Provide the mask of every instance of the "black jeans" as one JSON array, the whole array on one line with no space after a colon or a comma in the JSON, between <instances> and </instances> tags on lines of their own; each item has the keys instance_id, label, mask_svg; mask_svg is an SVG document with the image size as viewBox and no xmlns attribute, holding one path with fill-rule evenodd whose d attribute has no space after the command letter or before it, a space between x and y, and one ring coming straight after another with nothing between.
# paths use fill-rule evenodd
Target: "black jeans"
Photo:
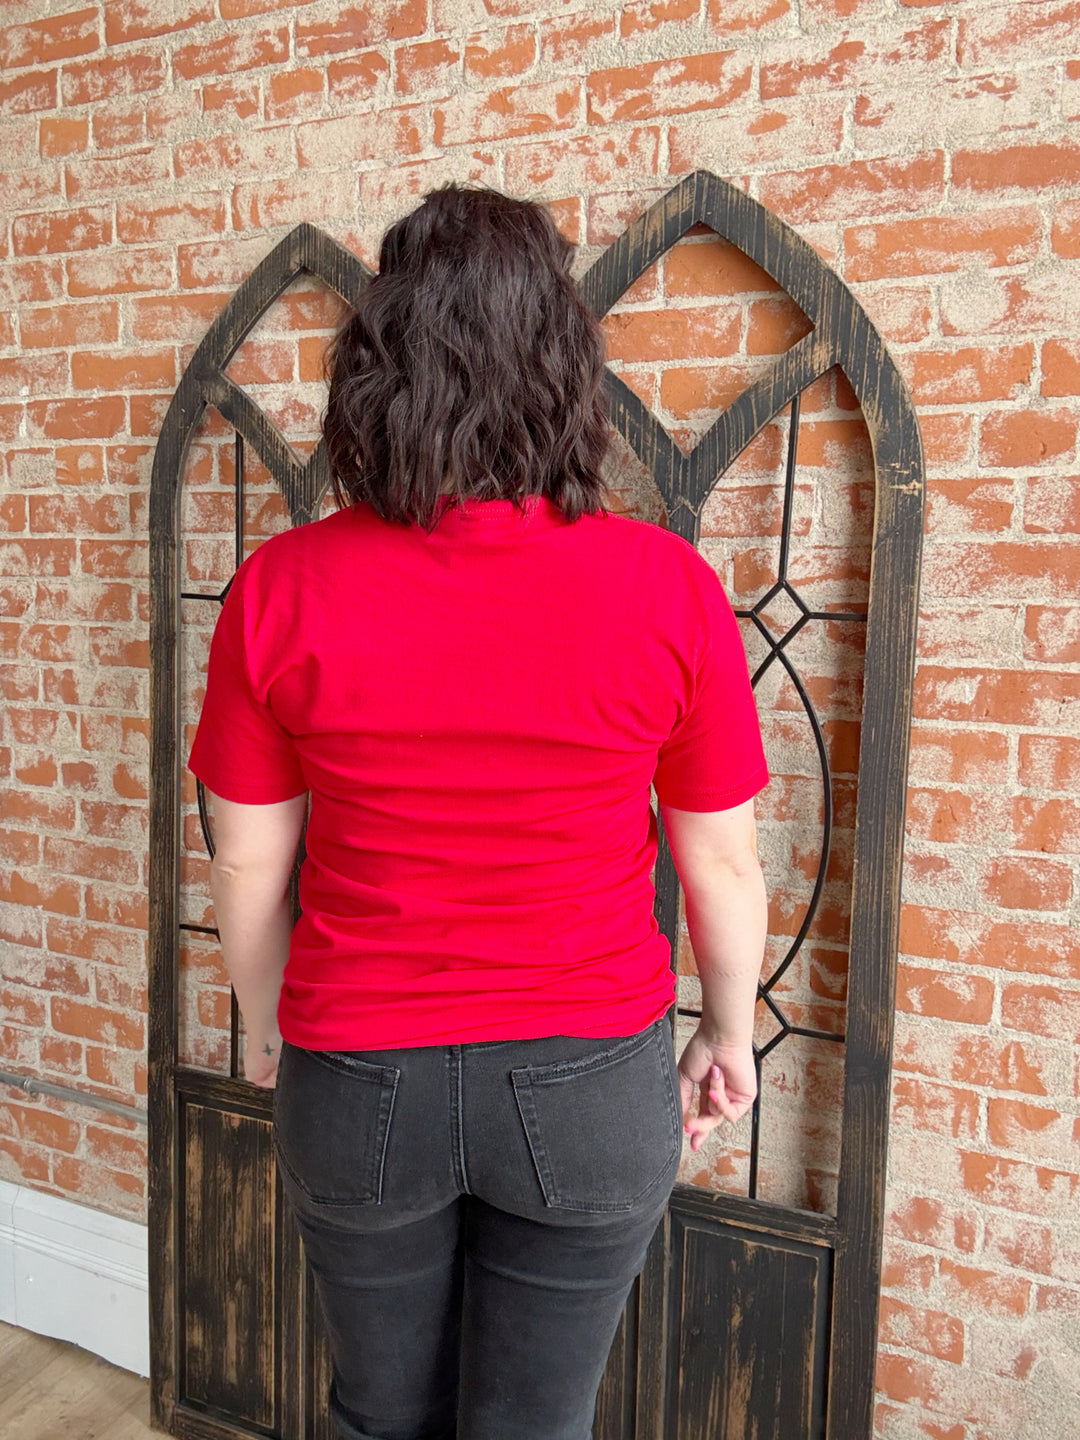
<instances>
[{"instance_id":1,"label":"black jeans","mask_svg":"<svg viewBox=\"0 0 1080 1440\"><path fill-rule=\"evenodd\" d=\"M616 1040L565 1037L368 1052L315 1052L284 1046L275 1099L275 1137L281 1174L315 1276L335 1367L330 1406L342 1440L589 1440L596 1394L621 1311L672 1189L680 1152L681 1116L670 1028L663 1019L637 1036Z\"/></svg>"}]
</instances>

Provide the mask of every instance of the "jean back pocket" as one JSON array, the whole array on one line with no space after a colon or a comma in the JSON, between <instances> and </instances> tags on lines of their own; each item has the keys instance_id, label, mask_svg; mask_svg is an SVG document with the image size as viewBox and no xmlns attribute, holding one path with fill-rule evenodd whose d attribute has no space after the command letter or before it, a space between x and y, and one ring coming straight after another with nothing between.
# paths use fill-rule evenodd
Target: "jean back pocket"
<instances>
[{"instance_id":1,"label":"jean back pocket","mask_svg":"<svg viewBox=\"0 0 1080 1440\"><path fill-rule=\"evenodd\" d=\"M621 1040L586 1059L512 1070L511 1075L516 1101L547 1207L598 1213L629 1211L664 1180L673 1182L681 1146L680 1106L676 1103L672 1044L666 1021L659 1021L640 1035Z\"/></svg>"},{"instance_id":2,"label":"jean back pocket","mask_svg":"<svg viewBox=\"0 0 1080 1440\"><path fill-rule=\"evenodd\" d=\"M396 1067L369 1062L347 1052L317 1052L284 1045L275 1100L274 1129L275 1145L284 1180L291 1180L307 1199L322 1206L351 1206L381 1203L384 1167L396 1090L400 1073Z\"/></svg>"}]
</instances>

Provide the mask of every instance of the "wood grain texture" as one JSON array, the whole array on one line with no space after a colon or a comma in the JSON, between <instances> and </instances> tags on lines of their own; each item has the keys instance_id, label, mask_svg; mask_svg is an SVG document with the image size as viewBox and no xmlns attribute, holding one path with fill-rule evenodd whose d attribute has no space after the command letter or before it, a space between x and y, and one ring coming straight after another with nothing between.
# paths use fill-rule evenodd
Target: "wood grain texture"
<instances>
[{"instance_id":1,"label":"wood grain texture","mask_svg":"<svg viewBox=\"0 0 1080 1440\"><path fill-rule=\"evenodd\" d=\"M75 1346L2 1323L0 1327L0 1435L16 1440L150 1440L161 1433L150 1425L150 1382Z\"/></svg>"}]
</instances>

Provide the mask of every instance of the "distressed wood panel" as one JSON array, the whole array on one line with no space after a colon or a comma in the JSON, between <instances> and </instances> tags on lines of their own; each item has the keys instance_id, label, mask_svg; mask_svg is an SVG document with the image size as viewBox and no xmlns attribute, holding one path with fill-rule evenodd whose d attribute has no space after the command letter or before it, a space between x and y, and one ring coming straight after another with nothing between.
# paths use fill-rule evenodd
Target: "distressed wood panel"
<instances>
[{"instance_id":1,"label":"distressed wood panel","mask_svg":"<svg viewBox=\"0 0 1080 1440\"><path fill-rule=\"evenodd\" d=\"M831 1251L826 1248L674 1213L671 1228L671 1314L675 1317L669 1337L669 1378L666 1435L680 1440L817 1440L824 1432Z\"/></svg>"},{"instance_id":2,"label":"distressed wood panel","mask_svg":"<svg viewBox=\"0 0 1080 1440\"><path fill-rule=\"evenodd\" d=\"M191 1102L181 1110L182 1162L180 1185L182 1270L179 1403L222 1412L234 1421L274 1430L279 1422L279 1340L275 1294L277 1275L277 1188L270 1129L266 1121Z\"/></svg>"}]
</instances>

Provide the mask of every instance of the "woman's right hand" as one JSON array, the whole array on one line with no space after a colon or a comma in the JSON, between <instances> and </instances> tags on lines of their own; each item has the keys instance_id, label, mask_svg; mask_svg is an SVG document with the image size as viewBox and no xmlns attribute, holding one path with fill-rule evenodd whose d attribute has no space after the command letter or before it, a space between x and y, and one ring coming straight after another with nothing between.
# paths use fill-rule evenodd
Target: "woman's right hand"
<instances>
[{"instance_id":1,"label":"woman's right hand","mask_svg":"<svg viewBox=\"0 0 1080 1440\"><path fill-rule=\"evenodd\" d=\"M696 1152L714 1127L723 1121L736 1122L750 1109L757 1093L757 1078L752 1045L726 1045L709 1039L699 1027L687 1044L679 1060L679 1069L684 1129L690 1136L690 1151ZM699 1095L696 1113L692 1113L695 1089Z\"/></svg>"}]
</instances>

